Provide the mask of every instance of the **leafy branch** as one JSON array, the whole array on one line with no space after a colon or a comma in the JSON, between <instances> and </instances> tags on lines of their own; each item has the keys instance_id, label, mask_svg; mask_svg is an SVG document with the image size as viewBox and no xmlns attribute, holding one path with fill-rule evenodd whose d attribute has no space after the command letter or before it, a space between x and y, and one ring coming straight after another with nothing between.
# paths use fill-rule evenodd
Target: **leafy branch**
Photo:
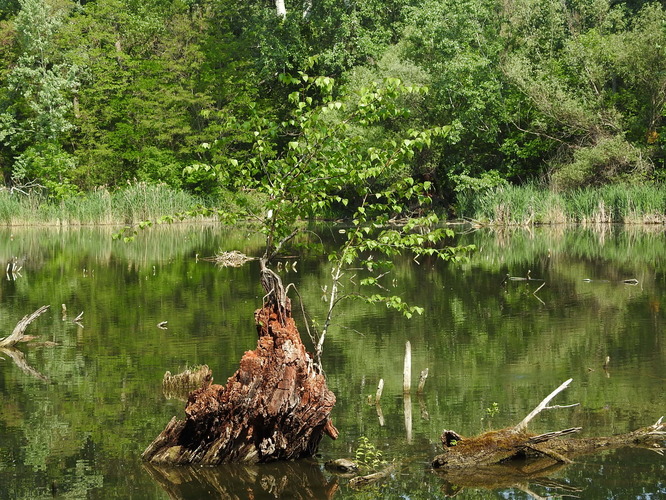
<instances>
[{"instance_id":1,"label":"leafy branch","mask_svg":"<svg viewBox=\"0 0 666 500\"><path fill-rule=\"evenodd\" d=\"M377 143L370 141L364 133L372 123L386 122L406 116L407 111L399 105L399 98L407 94L425 95L428 88L407 86L393 78L365 89L357 100L334 98L336 88L334 79L324 76L311 77L302 71L295 75L281 75L280 80L286 85L298 87L288 97L290 112L280 121L262 120L250 135L252 142L239 149L250 148L254 154L247 160L228 159L224 165L214 168L198 165L188 167L189 174L198 169L231 181L233 189L255 191L263 200L261 215L244 208L233 210L197 208L193 211L165 218L161 222L197 215L216 215L231 224L241 219L254 220L265 237L265 250L261 259L262 273L266 273L270 263L304 228L303 221L345 211L351 214L351 227L341 248L330 254L332 284L327 313L321 332L315 336L315 356L319 366L324 343L336 305L344 298L356 298L371 303L382 303L410 317L424 310L420 307L409 305L382 285L381 279L392 266L395 256L409 254L416 258L426 255L445 260L461 257L469 248L452 248L444 244L453 231L439 226L439 220L430 207L431 182L419 182L404 173L416 152L431 147L434 141L446 136L451 127L437 127L425 130L408 130L402 134ZM370 273L360 284L375 291L371 293L341 294L342 280L348 269L359 264Z\"/></svg>"}]
</instances>

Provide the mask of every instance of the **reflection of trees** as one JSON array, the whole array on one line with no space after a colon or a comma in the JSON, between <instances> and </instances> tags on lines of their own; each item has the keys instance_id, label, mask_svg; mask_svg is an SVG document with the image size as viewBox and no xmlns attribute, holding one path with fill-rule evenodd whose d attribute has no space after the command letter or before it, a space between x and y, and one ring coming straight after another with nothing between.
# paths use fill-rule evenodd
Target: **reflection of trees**
<instances>
[{"instance_id":1,"label":"reflection of trees","mask_svg":"<svg viewBox=\"0 0 666 500\"><path fill-rule=\"evenodd\" d=\"M0 228L0 262L12 262L15 257L23 263L23 275L46 266L57 269L64 265L78 264L90 267L107 265L114 259L124 260L132 266L141 267L159 264L187 255L201 254L202 248L218 245L223 250L240 250L249 255L258 255L263 242L260 234L250 233L241 229L232 229L213 224L176 224L155 227L148 230L130 244L114 240L113 236L120 228L111 226L71 228L64 229L59 227L21 228Z\"/></svg>"},{"instance_id":2,"label":"reflection of trees","mask_svg":"<svg viewBox=\"0 0 666 500\"><path fill-rule=\"evenodd\" d=\"M413 414L414 447L426 463L436 453L427 443L447 427L471 434L486 425L483 409L497 400L502 410L490 423L499 428L515 413L534 403L533 394L570 375L583 382L571 397L587 404L571 417L592 434L608 427L621 431L644 412L652 416L663 399L663 367L666 362L662 331L666 306L660 306L666 248L663 232L642 232L632 228L605 234L602 245L593 231L581 228L562 234L536 229L531 234L514 231L504 248L493 242L493 234L479 231L464 238L482 248L467 264L401 261L386 282L390 285L394 277L405 300L427 307L424 315L405 321L393 312L354 301L342 303L336 329L327 341L324 363L329 381L339 396L336 420L345 433L335 442L326 445L325 453L346 456L360 434L375 442L403 442L405 436L402 391L402 364L405 340L411 340L414 370L431 369L423 396L431 420ZM248 320L262 295L250 267L219 270L209 263L195 261L194 254L237 249L253 255L244 231L227 235L218 229L176 229L172 232L149 231L134 243L111 242L111 231L73 230L30 231L13 228L14 242L0 228L0 256L29 255L18 281L0 281L0 317L11 330L18 312L48 303L57 308L65 302L71 311L85 310L85 331L53 314L44 316L43 338L59 342L58 349L42 349L26 354L32 365L54 382L48 386L17 371L9 359L0 362L4 412L2 450L17 450L16 466L34 470L17 479L12 466L0 473L1 484L17 483L16 491L34 492L35 478L57 479L60 493L74 491L79 474L96 480L81 464L94 463L94 474L104 474L104 495L120 497L137 476L131 465L146 446L146 435L153 435L183 405L166 404L159 390L164 371L208 362L222 380L235 369L242 353L256 344L255 326ZM312 255L283 277L284 282L296 281L310 312L320 304L321 287L330 277L327 261ZM549 282L540 292L545 308L532 295L533 289L514 284L508 291L498 287L505 274L522 275L528 270ZM637 276L645 288L578 281L580 277L601 278L601 273L622 278ZM379 427L375 406L367 405L366 396L375 393L379 377L386 381L382 405L387 426ZM589 470L580 471L575 464L565 470L573 485L588 484ZM644 465L632 475L644 473L646 486L661 474L660 464ZM415 493L421 488L423 468L415 467L415 471L402 477ZM601 365L609 353L613 377L607 379ZM309 482L325 485L311 491L322 496L327 482L313 479ZM254 482L256 498L270 490ZM159 330L156 323L169 319L169 331ZM35 456L29 459L20 454L27 449ZM544 425L558 425L548 417ZM277 485L282 476L272 473ZM206 485L196 480L191 487Z\"/></svg>"},{"instance_id":3,"label":"reflection of trees","mask_svg":"<svg viewBox=\"0 0 666 500\"><path fill-rule=\"evenodd\" d=\"M236 499L247 498L286 498L298 500L323 499L331 499L338 488L336 480L328 481L315 461L298 461L285 463L265 464L258 466L248 466L231 464L215 467L194 467L188 466L170 467L156 466L144 462L144 468L148 473L167 493L171 499L204 498Z\"/></svg>"}]
</instances>

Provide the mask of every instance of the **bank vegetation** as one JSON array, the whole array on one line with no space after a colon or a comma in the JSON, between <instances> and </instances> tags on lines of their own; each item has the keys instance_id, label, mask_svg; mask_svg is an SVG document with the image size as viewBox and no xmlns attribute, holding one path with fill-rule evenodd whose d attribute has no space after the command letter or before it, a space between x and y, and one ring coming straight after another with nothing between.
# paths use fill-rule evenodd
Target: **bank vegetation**
<instances>
[{"instance_id":1,"label":"bank vegetation","mask_svg":"<svg viewBox=\"0 0 666 500\"><path fill-rule=\"evenodd\" d=\"M447 128L377 180L385 185L407 176L428 184L433 207L450 217L465 217L483 222L519 224L555 222L664 222L663 183L665 176L666 12L661 2L640 0L615 1L481 0L405 0L350 2L230 2L226 0L132 1L16 0L0 4L0 224L132 222L188 209L197 204L259 201L247 179L261 179L267 162L283 160L320 144L309 141L293 106L299 106L303 116L331 108L322 126L338 128L353 114L371 109L373 92L393 101L393 106L371 120L358 120L348 132L356 140L332 142L318 160L338 165L372 153L376 145L413 140L410 132ZM359 203L350 184L334 193L354 207ZM344 206L336 206L333 215L344 215Z\"/></svg>"}]
</instances>

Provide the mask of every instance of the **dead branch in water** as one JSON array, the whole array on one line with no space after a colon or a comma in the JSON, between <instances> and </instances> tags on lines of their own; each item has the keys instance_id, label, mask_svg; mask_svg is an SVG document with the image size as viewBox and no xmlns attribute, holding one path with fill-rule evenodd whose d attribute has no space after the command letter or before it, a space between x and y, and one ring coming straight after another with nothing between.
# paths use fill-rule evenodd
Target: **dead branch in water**
<instances>
[{"instance_id":1,"label":"dead branch in water","mask_svg":"<svg viewBox=\"0 0 666 500\"><path fill-rule=\"evenodd\" d=\"M568 387L573 379L570 378L562 384L555 390L545 398L541 402L535 409L531 412L518 424L512 429L517 433L524 431L531 420L543 410L552 409L567 408L579 405L578 403L572 405L547 407L547 404L558 394Z\"/></svg>"},{"instance_id":2,"label":"dead branch in water","mask_svg":"<svg viewBox=\"0 0 666 500\"><path fill-rule=\"evenodd\" d=\"M12 334L5 338L0 340L0 348L7 347L11 347L24 340L25 336L24 333L28 325L44 313L49 308L49 304L41 307L32 313L23 317L17 324L12 333Z\"/></svg>"},{"instance_id":3,"label":"dead branch in water","mask_svg":"<svg viewBox=\"0 0 666 500\"><path fill-rule=\"evenodd\" d=\"M473 438L464 438L453 431L445 431L442 437L445 453L436 456L432 464L435 469L440 469L453 476L465 475L470 477L479 472L484 476L501 476L504 471L491 469L518 459L531 459L549 466L555 463L566 464L571 462L571 457L581 454L592 453L606 449L627 446L648 446L654 450L663 450L660 444L666 434L666 424L662 424L662 419L652 426L628 433L609 437L569 439L557 439L563 436L578 432L582 429L577 427L536 435L528 433L526 429L529 422L542 411L548 409L568 408L577 405L548 406L549 402L570 384L570 378L551 393L516 426L500 430L487 432Z\"/></svg>"},{"instance_id":4,"label":"dead branch in water","mask_svg":"<svg viewBox=\"0 0 666 500\"><path fill-rule=\"evenodd\" d=\"M425 384L427 378L429 373L429 369L426 367L425 369L420 372L419 381L417 389L417 394L421 395L423 392Z\"/></svg>"},{"instance_id":5,"label":"dead branch in water","mask_svg":"<svg viewBox=\"0 0 666 500\"><path fill-rule=\"evenodd\" d=\"M580 430L576 428L530 437L521 443L525 445L522 454L507 456L503 461L492 463L480 463L474 460L462 466L460 460L454 460L449 464L444 464L437 468L437 464L433 462L436 471L445 481L442 487L450 497L467 488L484 488L493 490L511 488L522 489L531 483L567 491L570 486L553 482L548 478L558 472L571 463L574 457L625 447L643 447L661 454L664 450L662 443L666 440L666 426L661 418L654 425L623 434L607 437L552 439ZM467 441L478 442L482 439L488 439L487 434L466 440L456 434L459 439L451 451ZM507 440L498 442L498 446L506 445ZM442 460L443 455L435 459ZM508 434L515 438L515 433ZM511 451L516 451L515 446Z\"/></svg>"},{"instance_id":6,"label":"dead branch in water","mask_svg":"<svg viewBox=\"0 0 666 500\"><path fill-rule=\"evenodd\" d=\"M377 472L370 474L362 476L358 476L353 478L349 481L349 486L355 489L370 485L375 483L391 475L395 471L397 470L400 464L398 463L393 463L385 468Z\"/></svg>"}]
</instances>

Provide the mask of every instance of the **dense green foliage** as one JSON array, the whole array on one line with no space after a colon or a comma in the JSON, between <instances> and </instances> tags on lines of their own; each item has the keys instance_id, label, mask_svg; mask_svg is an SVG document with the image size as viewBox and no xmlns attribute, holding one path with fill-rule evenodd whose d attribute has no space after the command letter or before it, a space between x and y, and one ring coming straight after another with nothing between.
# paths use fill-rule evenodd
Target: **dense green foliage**
<instances>
[{"instance_id":1,"label":"dense green foliage","mask_svg":"<svg viewBox=\"0 0 666 500\"><path fill-rule=\"evenodd\" d=\"M0 167L6 188L17 194L37 190L58 200L102 186L112 189L136 181L162 183L198 194L218 196L252 189L251 180L262 176L261 169L241 178L233 166L257 160L255 133L271 140L273 158L288 158L299 130L293 124L293 81L305 72L336 82L331 100L354 104L374 83L397 78L408 86L428 86L430 93L398 96L403 115L354 125L354 136L361 139L352 148L329 145L330 156L312 155L318 161L349 163L369 148L406 135L407 131L453 125L449 136L419 149L405 164L405 174L432 183L434 199L454 207L456 195L470 189L536 180L559 191L595 185L663 181L666 137L663 118L666 99L666 12L660 2L500 0L403 0L356 2L286 2L286 15L278 15L274 2L213 0L135 1L8 0L0 3ZM300 98L308 107L322 104L313 85ZM332 112L326 126L337 127L345 118Z\"/></svg>"}]
</instances>

